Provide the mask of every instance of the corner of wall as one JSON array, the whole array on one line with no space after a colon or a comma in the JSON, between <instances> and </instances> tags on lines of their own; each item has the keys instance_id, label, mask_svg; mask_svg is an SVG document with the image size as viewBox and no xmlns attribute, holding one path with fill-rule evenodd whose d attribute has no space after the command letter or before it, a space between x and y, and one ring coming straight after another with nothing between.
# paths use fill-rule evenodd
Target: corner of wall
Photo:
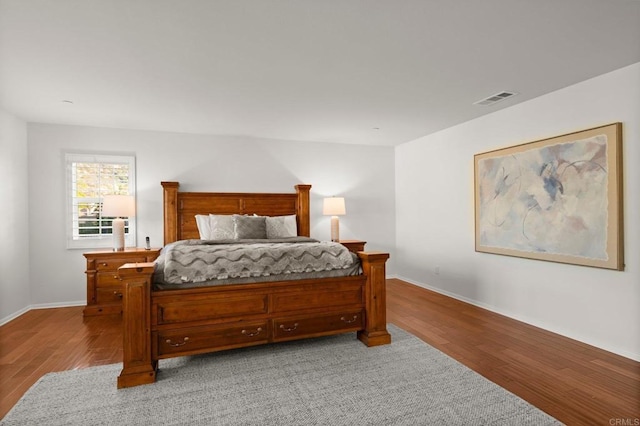
<instances>
[{"instance_id":1,"label":"corner of wall","mask_svg":"<svg viewBox=\"0 0 640 426\"><path fill-rule=\"evenodd\" d=\"M3 204L3 217L0 223L0 257L0 268L3 272L0 276L0 318L6 319L18 315L28 308L30 301L30 288L28 222L26 218L28 210L28 153L27 124L22 120L3 110L0 110L0 181L4 182L0 187L0 198Z\"/></svg>"}]
</instances>

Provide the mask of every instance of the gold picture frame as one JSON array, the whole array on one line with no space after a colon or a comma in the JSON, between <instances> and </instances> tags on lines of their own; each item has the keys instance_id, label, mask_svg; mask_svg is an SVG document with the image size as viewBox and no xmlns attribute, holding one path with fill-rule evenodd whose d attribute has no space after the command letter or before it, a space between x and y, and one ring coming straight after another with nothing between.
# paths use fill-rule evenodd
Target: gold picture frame
<instances>
[{"instance_id":1,"label":"gold picture frame","mask_svg":"<svg viewBox=\"0 0 640 426\"><path fill-rule=\"evenodd\" d=\"M624 270L622 167L622 123L611 124L474 155L475 210L475 251L481 252L617 270Z\"/></svg>"}]
</instances>

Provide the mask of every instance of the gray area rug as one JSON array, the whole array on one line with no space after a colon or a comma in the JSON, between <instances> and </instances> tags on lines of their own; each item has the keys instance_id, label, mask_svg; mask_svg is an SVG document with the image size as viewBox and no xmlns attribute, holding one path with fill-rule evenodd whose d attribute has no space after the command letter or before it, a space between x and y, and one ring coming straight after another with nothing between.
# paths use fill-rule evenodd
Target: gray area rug
<instances>
[{"instance_id":1,"label":"gray area rug","mask_svg":"<svg viewBox=\"0 0 640 426\"><path fill-rule=\"evenodd\" d=\"M391 345L368 348L356 339L355 333L161 361L156 384L116 390L116 378L121 368L119 364L47 374L34 385L0 423L4 425L372 425L537 425L558 424L556 420L415 337L393 326L389 326L393 341Z\"/></svg>"}]
</instances>

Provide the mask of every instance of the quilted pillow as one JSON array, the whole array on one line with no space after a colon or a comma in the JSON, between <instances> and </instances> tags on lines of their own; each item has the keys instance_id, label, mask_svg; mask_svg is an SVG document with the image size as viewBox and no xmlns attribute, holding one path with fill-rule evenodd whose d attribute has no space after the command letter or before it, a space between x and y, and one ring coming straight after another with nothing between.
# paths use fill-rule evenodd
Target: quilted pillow
<instances>
[{"instance_id":1,"label":"quilted pillow","mask_svg":"<svg viewBox=\"0 0 640 426\"><path fill-rule=\"evenodd\" d=\"M235 233L234 226L233 215L217 215L209 214L210 233L208 239L212 240L235 239Z\"/></svg>"},{"instance_id":2,"label":"quilted pillow","mask_svg":"<svg viewBox=\"0 0 640 426\"><path fill-rule=\"evenodd\" d=\"M297 235L297 228L296 215L290 215L286 216L266 217L266 234L268 239L296 237Z\"/></svg>"},{"instance_id":3,"label":"quilted pillow","mask_svg":"<svg viewBox=\"0 0 640 426\"><path fill-rule=\"evenodd\" d=\"M196 222L200 237L200 239L205 240L209 240L211 233L210 220L209 215L195 215Z\"/></svg>"},{"instance_id":4,"label":"quilted pillow","mask_svg":"<svg viewBox=\"0 0 640 426\"><path fill-rule=\"evenodd\" d=\"M233 215L234 231L236 239L267 239L266 228L266 222L265 217L259 216L251 216Z\"/></svg>"}]
</instances>

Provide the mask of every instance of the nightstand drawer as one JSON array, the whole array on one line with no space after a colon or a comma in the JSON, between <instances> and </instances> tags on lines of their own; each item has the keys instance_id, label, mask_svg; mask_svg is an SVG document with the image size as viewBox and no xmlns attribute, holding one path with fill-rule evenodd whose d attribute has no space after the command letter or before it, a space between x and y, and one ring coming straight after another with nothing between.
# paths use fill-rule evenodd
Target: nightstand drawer
<instances>
[{"instance_id":1,"label":"nightstand drawer","mask_svg":"<svg viewBox=\"0 0 640 426\"><path fill-rule=\"evenodd\" d=\"M116 286L121 286L122 282L119 277L116 271L101 272L97 273L96 281L97 287Z\"/></svg>"},{"instance_id":2,"label":"nightstand drawer","mask_svg":"<svg viewBox=\"0 0 640 426\"><path fill-rule=\"evenodd\" d=\"M117 304L122 302L122 289L119 287L107 287L103 288L98 288L96 292L97 302L98 305L107 304Z\"/></svg>"},{"instance_id":3,"label":"nightstand drawer","mask_svg":"<svg viewBox=\"0 0 640 426\"><path fill-rule=\"evenodd\" d=\"M141 263L152 262L159 256L160 248L147 249L143 248L128 248L122 251L102 250L82 253L86 259L87 299L87 304L83 312L84 316L112 314L118 314L122 312L122 282L118 275L118 268L127 263Z\"/></svg>"},{"instance_id":4,"label":"nightstand drawer","mask_svg":"<svg viewBox=\"0 0 640 426\"><path fill-rule=\"evenodd\" d=\"M96 269L99 271L105 271L109 270L111 271L115 271L121 266L126 263L141 263L146 262L146 256L136 256L138 257L128 256L130 257L123 258L123 257L115 259L100 259L96 261Z\"/></svg>"}]
</instances>

